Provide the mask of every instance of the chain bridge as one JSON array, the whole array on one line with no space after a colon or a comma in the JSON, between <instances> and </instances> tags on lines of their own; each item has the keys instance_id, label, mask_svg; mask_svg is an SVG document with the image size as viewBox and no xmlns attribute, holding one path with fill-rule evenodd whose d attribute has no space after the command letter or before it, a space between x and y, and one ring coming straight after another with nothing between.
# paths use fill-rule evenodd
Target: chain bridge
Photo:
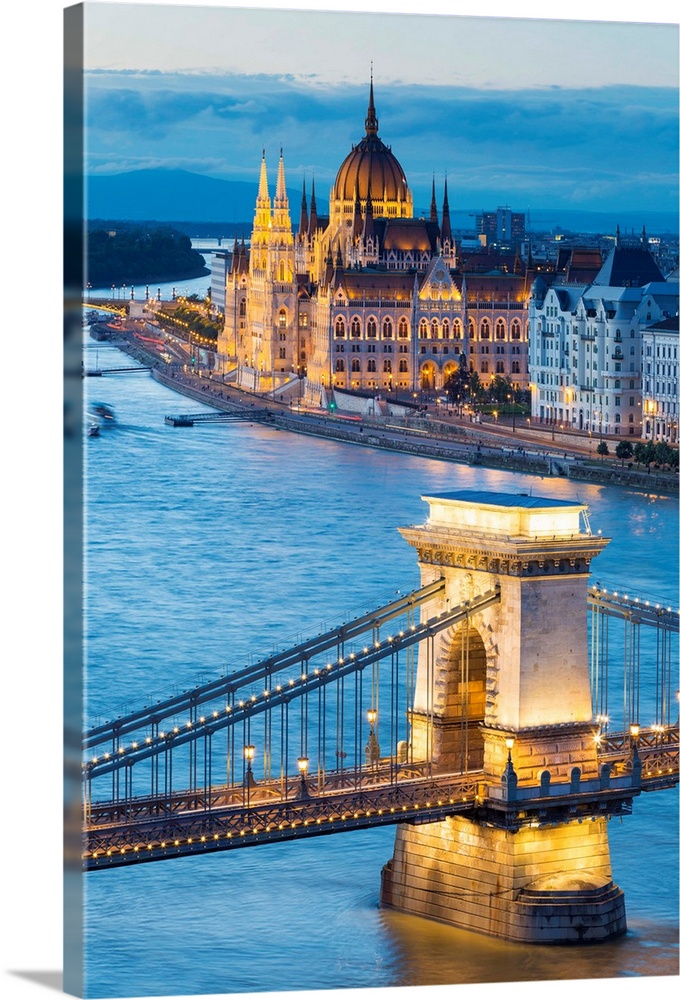
<instances>
[{"instance_id":1,"label":"chain bridge","mask_svg":"<svg viewBox=\"0 0 680 1000\"><path fill-rule=\"evenodd\" d=\"M629 813L637 796L678 784L677 611L665 605L589 582L590 560L608 541L573 526L584 505L533 498L459 494L427 499L432 510L427 524L400 530L418 550L423 586L377 608L229 674L90 729L83 738L83 868L90 872L388 824L427 835L456 821L517 839L588 823L605 830L608 818ZM396 874L397 850L383 873L383 903L455 921L424 898L420 910L398 895L418 896L412 878ZM480 928L502 936L528 939L525 931L508 931L507 920L502 929ZM511 525L503 520L511 512L523 523ZM478 929L471 916L459 925ZM480 504L492 513L480 520Z\"/></svg>"}]
</instances>

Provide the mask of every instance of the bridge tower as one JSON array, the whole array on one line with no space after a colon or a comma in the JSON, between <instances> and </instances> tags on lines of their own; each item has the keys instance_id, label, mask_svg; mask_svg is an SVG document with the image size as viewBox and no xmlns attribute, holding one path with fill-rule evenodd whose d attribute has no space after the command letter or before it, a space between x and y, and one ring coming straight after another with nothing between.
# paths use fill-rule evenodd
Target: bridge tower
<instances>
[{"instance_id":1,"label":"bridge tower","mask_svg":"<svg viewBox=\"0 0 680 1000\"><path fill-rule=\"evenodd\" d=\"M579 529L584 504L524 495L465 491L422 498L430 505L426 524L400 529L404 538L417 549L423 586L443 576L447 587L421 612L425 618L498 586L500 601L420 644L409 750L414 760L431 760L433 772L476 771L476 809L471 816L453 816L439 822L398 826L393 857L383 869L381 904L510 940L528 942L602 941L626 931L624 894L612 881L606 819L622 807L609 796L608 770L598 773L588 662L587 589L591 561L609 540Z\"/></svg>"}]
</instances>

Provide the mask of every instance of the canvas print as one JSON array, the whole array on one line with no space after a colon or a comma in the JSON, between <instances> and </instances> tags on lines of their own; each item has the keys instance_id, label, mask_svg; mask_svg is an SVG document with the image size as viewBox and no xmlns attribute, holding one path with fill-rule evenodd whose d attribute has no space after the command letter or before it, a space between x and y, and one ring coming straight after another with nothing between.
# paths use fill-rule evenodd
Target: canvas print
<instances>
[{"instance_id":1,"label":"canvas print","mask_svg":"<svg viewBox=\"0 0 680 1000\"><path fill-rule=\"evenodd\" d=\"M187 5L85 3L65 10L65 285L66 717L65 990L87 999L427 986L459 987L676 976L678 936L678 32L677 25Z\"/></svg>"}]
</instances>

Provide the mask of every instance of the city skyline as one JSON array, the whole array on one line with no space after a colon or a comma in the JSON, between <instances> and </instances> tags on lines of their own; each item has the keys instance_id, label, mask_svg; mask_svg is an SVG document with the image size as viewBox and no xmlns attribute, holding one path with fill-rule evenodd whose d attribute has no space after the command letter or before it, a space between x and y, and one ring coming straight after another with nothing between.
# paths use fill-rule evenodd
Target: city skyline
<instances>
[{"instance_id":1,"label":"city skyline","mask_svg":"<svg viewBox=\"0 0 680 1000\"><path fill-rule=\"evenodd\" d=\"M517 210L678 211L677 30L674 25L317 11L236 9L205 6L164 6L161 19L158 4L86 4L85 67L87 114L86 171L94 176L157 168L177 169L224 179L256 182L263 148L272 167L283 147L288 185L297 188L314 176L318 195L326 199L338 167L350 147L361 139L371 70L382 139L395 150L414 192L417 212L427 209L433 176L441 193L446 175L452 208L491 208L505 203Z\"/></svg>"}]
</instances>

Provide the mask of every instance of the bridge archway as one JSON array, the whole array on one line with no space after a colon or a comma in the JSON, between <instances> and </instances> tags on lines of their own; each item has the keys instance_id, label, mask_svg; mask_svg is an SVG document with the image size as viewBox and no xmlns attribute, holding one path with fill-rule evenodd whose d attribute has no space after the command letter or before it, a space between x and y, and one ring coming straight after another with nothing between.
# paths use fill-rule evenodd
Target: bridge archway
<instances>
[{"instance_id":1,"label":"bridge archway","mask_svg":"<svg viewBox=\"0 0 680 1000\"><path fill-rule=\"evenodd\" d=\"M431 658L430 664L419 664L419 678L429 677L428 691L420 685L412 717L413 758L431 760L433 772L464 771L483 767L484 741L482 729L486 715L488 675L493 675L492 660L483 634L489 629L479 622L480 629L468 621L461 626L442 633L429 651L425 648L419 655Z\"/></svg>"}]
</instances>

